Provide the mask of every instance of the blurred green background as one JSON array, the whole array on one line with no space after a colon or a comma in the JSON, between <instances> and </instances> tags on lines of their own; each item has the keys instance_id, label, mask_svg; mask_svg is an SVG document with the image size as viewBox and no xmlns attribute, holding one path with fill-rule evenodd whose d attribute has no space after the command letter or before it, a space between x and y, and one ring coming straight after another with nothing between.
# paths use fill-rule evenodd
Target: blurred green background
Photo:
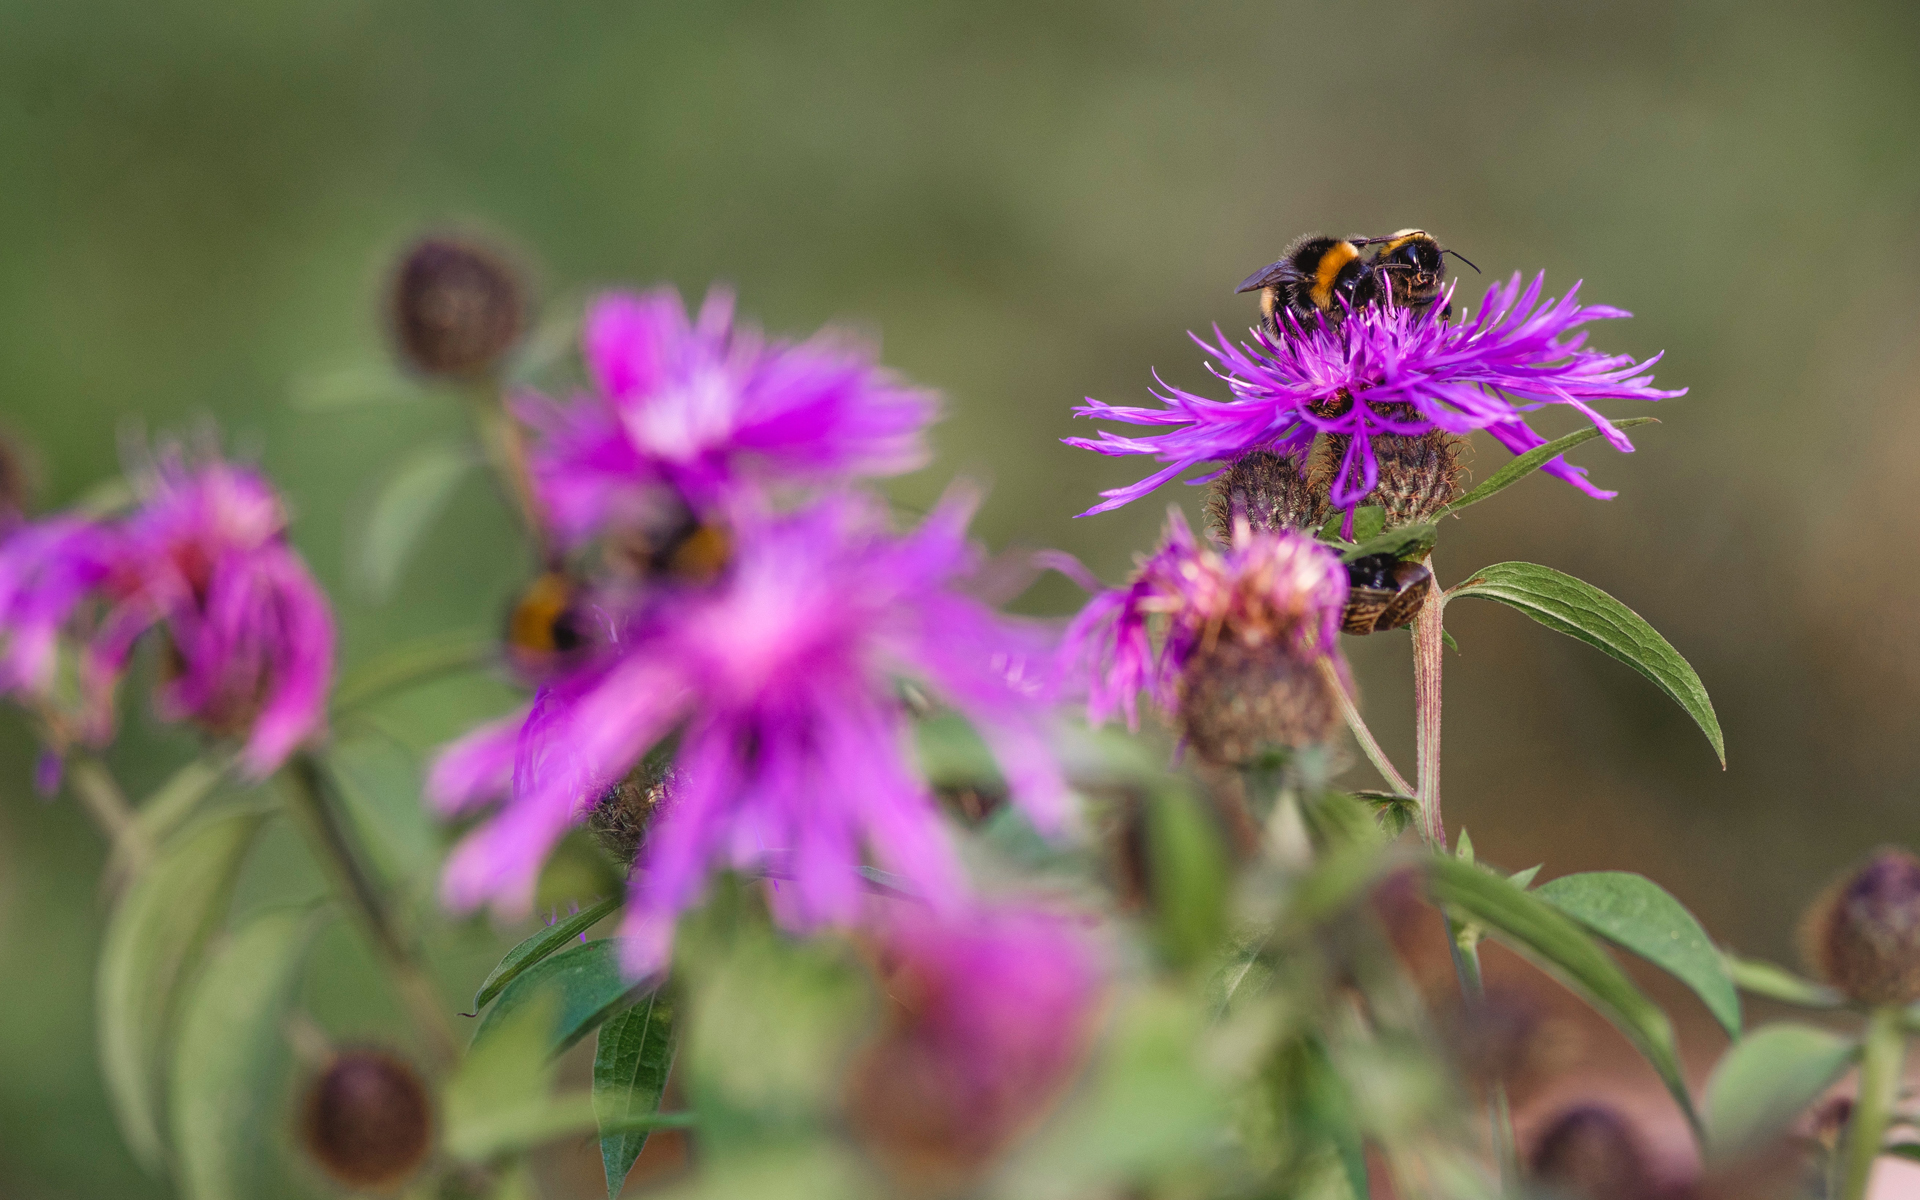
<instances>
[{"instance_id":1,"label":"blurred green background","mask_svg":"<svg viewBox=\"0 0 1920 1200\"><path fill-rule=\"evenodd\" d=\"M1231 286L1298 233L1430 228L1497 279L1521 269L1637 315L1594 335L1606 349L1666 355L1659 381L1688 388L1625 458L1592 443L1577 455L1620 499L1600 504L1541 477L1447 527L1436 563L1444 581L1503 558L1539 561L1596 581L1644 614L1694 662L1715 697L1728 742L1724 774L1685 717L1629 670L1490 605L1454 609L1445 791L1448 816L1495 862L1640 869L1668 884L1722 938L1758 954L1789 957L1792 918L1823 877L1876 842L1920 835L1920 633L1911 439L1920 436L1920 9L1904 4L1327 4L703 3L15 3L0 4L0 378L6 426L38 449L44 506L61 505L116 468L116 436L215 421L292 493L298 541L339 601L347 664L421 632L488 626L527 569L493 494L471 482L388 603L371 604L349 586L348 547L379 483L409 448L462 426L451 402L298 412L287 401L300 380L384 362L378 293L393 250L424 227L471 222L519 246L554 304L610 282L736 283L745 309L780 331L842 321L880 331L889 363L948 395L938 464L892 489L917 505L961 472L993 485L977 531L990 542L1059 545L1116 579L1184 491L1077 522L1095 492L1144 469L1061 447L1077 399L1143 400L1153 367L1189 387L1206 383L1186 329L1245 327L1253 306ZM101 844L72 803L34 797L25 723L5 717L0 744L0 1196L162 1195L119 1148L95 1069L90 1009ZM1351 645L1376 730L1411 762L1405 634ZM114 763L133 786L154 783L186 750L133 703ZM1033 611L1065 612L1075 593L1049 582L1023 602ZM446 969L463 985L485 968L479 951ZM1506 457L1489 443L1473 463L1482 478Z\"/></svg>"}]
</instances>

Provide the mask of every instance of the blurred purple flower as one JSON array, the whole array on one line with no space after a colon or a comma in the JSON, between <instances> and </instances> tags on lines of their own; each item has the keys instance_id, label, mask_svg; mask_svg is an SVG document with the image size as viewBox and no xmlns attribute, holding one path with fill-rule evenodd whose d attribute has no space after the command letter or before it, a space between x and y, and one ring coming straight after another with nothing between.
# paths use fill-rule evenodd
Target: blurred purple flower
<instances>
[{"instance_id":1,"label":"blurred purple flower","mask_svg":"<svg viewBox=\"0 0 1920 1200\"><path fill-rule=\"evenodd\" d=\"M888 1001L888 1025L856 1062L849 1087L851 1117L864 1138L896 1168L923 1174L956 1174L975 1170L1045 1113L1081 1065L1093 1035L1104 985L1104 970L1092 943L1071 921L1039 910L1007 907L943 916L915 906L896 904L876 936L877 973Z\"/></svg>"},{"instance_id":2,"label":"blurred purple flower","mask_svg":"<svg viewBox=\"0 0 1920 1200\"><path fill-rule=\"evenodd\" d=\"M1655 363L1583 349L1587 322L1630 316L1621 309L1577 304L1578 283L1562 300L1540 300L1544 275L1523 289L1518 273L1508 284L1490 287L1480 311L1455 324L1442 320L1446 304L1434 304L1424 314L1387 306L1360 308L1337 328L1292 326L1279 336L1255 328L1253 345L1233 344L1215 327L1216 343L1194 339L1217 364L1209 367L1225 380L1233 399L1218 402L1162 383L1161 408L1115 406L1090 399L1075 415L1139 425L1175 427L1165 434L1134 438L1102 430L1096 438L1070 438L1066 443L1107 455L1147 455L1169 465L1139 482L1101 493L1107 498L1082 516L1129 504L1201 462L1226 461L1256 447L1303 455L1320 433L1350 438L1329 489L1332 505L1351 511L1377 484L1378 472L1371 441L1380 434L1412 436L1439 429L1460 435L1483 429L1517 455L1545 442L1520 415L1549 404L1566 404L1590 419L1617 450L1632 451L1630 441L1590 406L1608 399L1662 400L1685 392L1654 390L1647 369ZM1542 468L1596 498L1612 497L1585 480L1585 472L1556 457Z\"/></svg>"},{"instance_id":3,"label":"blurred purple flower","mask_svg":"<svg viewBox=\"0 0 1920 1200\"><path fill-rule=\"evenodd\" d=\"M1012 622L951 587L976 561L964 537L972 501L950 498L911 534L890 535L874 501L839 492L789 516L757 515L736 524L733 559L718 581L705 585L660 583L601 616L613 629L610 645L541 689L527 714L480 729L442 753L428 783L429 796L446 812L460 812L507 793L505 807L456 849L442 883L445 902L464 911L489 900L509 911L527 911L541 863L556 840L654 745L677 730L676 785L645 837L627 916L632 970L662 966L679 912L697 901L711 872L730 867L776 874L775 913L793 928L853 920L861 906L863 854L940 908L956 903L965 890L933 800L905 754L906 721L895 680L912 677L971 720L999 757L1013 791L1040 826L1054 828L1064 819L1065 789L1043 735L1042 675L1051 647L1039 629Z\"/></svg>"},{"instance_id":4,"label":"blurred purple flower","mask_svg":"<svg viewBox=\"0 0 1920 1200\"><path fill-rule=\"evenodd\" d=\"M1075 563L1058 557L1053 561L1095 593L1068 627L1060 651L1064 672L1088 687L1089 719L1097 724L1122 711L1130 729L1138 729L1137 696L1143 691L1165 711L1173 711L1181 672L1200 649L1225 636L1256 645L1274 641L1303 665L1328 656L1345 679L1347 668L1336 644L1349 587L1346 571L1330 548L1302 531L1251 531L1241 521L1228 548L1195 536L1179 510L1171 508L1161 549L1142 560L1132 580L1124 588L1104 589ZM1155 623L1163 626L1157 650L1152 635Z\"/></svg>"},{"instance_id":5,"label":"blurred purple flower","mask_svg":"<svg viewBox=\"0 0 1920 1200\"><path fill-rule=\"evenodd\" d=\"M120 554L121 540L114 528L86 518L61 515L19 526L0 543L0 693L44 704L51 702L56 673L59 635L71 625L81 607L108 578Z\"/></svg>"},{"instance_id":6,"label":"blurred purple flower","mask_svg":"<svg viewBox=\"0 0 1920 1200\"><path fill-rule=\"evenodd\" d=\"M642 294L612 293L595 300L587 315L582 348L594 390L565 404L533 394L520 398L515 409L537 434L530 462L546 516L564 542L576 545L631 511L654 504L652 493L668 486L705 511L741 478L772 482L900 473L920 466L928 457L922 431L937 410L936 398L877 366L869 350L826 331L800 344L765 339L756 328L735 322L731 292L713 289L692 323L677 292L666 287Z\"/></svg>"}]
</instances>

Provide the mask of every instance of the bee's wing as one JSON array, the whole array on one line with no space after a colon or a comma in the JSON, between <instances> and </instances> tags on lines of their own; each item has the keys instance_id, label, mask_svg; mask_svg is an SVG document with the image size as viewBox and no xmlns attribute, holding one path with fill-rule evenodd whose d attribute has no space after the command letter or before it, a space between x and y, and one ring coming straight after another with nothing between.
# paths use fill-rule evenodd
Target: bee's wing
<instances>
[{"instance_id":1,"label":"bee's wing","mask_svg":"<svg viewBox=\"0 0 1920 1200\"><path fill-rule=\"evenodd\" d=\"M1289 264L1289 259L1283 258L1252 274L1235 289L1237 294L1264 288L1279 282Z\"/></svg>"}]
</instances>

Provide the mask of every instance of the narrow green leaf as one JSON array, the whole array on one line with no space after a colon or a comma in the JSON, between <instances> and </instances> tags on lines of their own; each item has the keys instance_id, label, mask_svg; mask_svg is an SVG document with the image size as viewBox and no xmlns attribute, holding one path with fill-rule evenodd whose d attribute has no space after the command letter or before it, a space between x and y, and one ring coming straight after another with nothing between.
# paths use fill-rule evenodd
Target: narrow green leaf
<instances>
[{"instance_id":1,"label":"narrow green leaf","mask_svg":"<svg viewBox=\"0 0 1920 1200\"><path fill-rule=\"evenodd\" d=\"M1396 527L1361 541L1341 554L1342 563L1352 563L1361 558L1379 555L1391 555L1399 559L1412 559L1420 557L1432 548L1437 539L1437 527L1429 522Z\"/></svg>"},{"instance_id":2,"label":"narrow green leaf","mask_svg":"<svg viewBox=\"0 0 1920 1200\"><path fill-rule=\"evenodd\" d=\"M127 873L135 866L135 846L161 846L190 819L199 806L215 789L232 763L232 756L223 754L211 754L192 760L180 768L138 806L135 816L140 838L116 840L102 875L107 894L117 892Z\"/></svg>"},{"instance_id":3,"label":"narrow green leaf","mask_svg":"<svg viewBox=\"0 0 1920 1200\"><path fill-rule=\"evenodd\" d=\"M109 920L96 970L96 1019L100 1058L108 1093L128 1144L142 1164L157 1171L163 1159L159 1105L167 1046L181 988L199 960L207 938L223 917L242 862L265 818L261 813L247 812L213 819L189 831L166 848L132 884Z\"/></svg>"},{"instance_id":4,"label":"narrow green leaf","mask_svg":"<svg viewBox=\"0 0 1920 1200\"><path fill-rule=\"evenodd\" d=\"M1382 830L1390 837L1397 837L1413 825L1418 815L1418 803L1415 798L1392 792L1369 790L1359 790L1352 793L1355 797L1371 806L1376 820Z\"/></svg>"},{"instance_id":5,"label":"narrow green leaf","mask_svg":"<svg viewBox=\"0 0 1920 1200\"><path fill-rule=\"evenodd\" d=\"M657 991L607 1021L598 1031L592 1088L593 1106L600 1129L600 1144L609 1199L617 1196L648 1137L648 1128L620 1129L623 1123L656 1115L674 1058L673 1000Z\"/></svg>"},{"instance_id":6,"label":"narrow green leaf","mask_svg":"<svg viewBox=\"0 0 1920 1200\"><path fill-rule=\"evenodd\" d=\"M1598 428L1590 426L1530 450L1512 460L1480 484L1441 511L1441 516L1448 515L1493 496L1546 464L1550 460L1579 445L1601 435ZM1659 421L1651 416L1616 420L1611 423L1615 429L1625 429Z\"/></svg>"},{"instance_id":7,"label":"narrow green leaf","mask_svg":"<svg viewBox=\"0 0 1920 1200\"><path fill-rule=\"evenodd\" d=\"M278 1082L286 1057L281 1024L294 997L306 951L320 923L312 906L265 911L240 929L216 952L184 1001L177 1051L173 1058L170 1113L181 1189L187 1200L248 1200L260 1194L259 1153L276 1110Z\"/></svg>"},{"instance_id":8,"label":"narrow green leaf","mask_svg":"<svg viewBox=\"0 0 1920 1200\"><path fill-rule=\"evenodd\" d=\"M1723 738L1711 701L1696 672L1670 644L1636 613L1600 589L1564 573L1534 564L1509 561L1484 568L1448 592L1449 599L1476 596L1507 604L1553 630L1581 640L1638 671L1684 709L1706 734L1724 769L1726 761Z\"/></svg>"},{"instance_id":9,"label":"narrow green leaf","mask_svg":"<svg viewBox=\"0 0 1920 1200\"><path fill-rule=\"evenodd\" d=\"M1456 653L1460 653L1460 648L1457 642L1451 633L1443 628L1442 633L1443 644Z\"/></svg>"},{"instance_id":10,"label":"narrow green leaf","mask_svg":"<svg viewBox=\"0 0 1920 1200\"><path fill-rule=\"evenodd\" d=\"M555 992L537 992L507 1011L497 1007L490 1015L491 1026L485 1039L477 1038L443 1089L443 1145L450 1156L463 1161L485 1161L528 1125L539 1125L548 1118L549 1092L554 1070L551 1051L552 1029L561 1002ZM587 1101L584 1117L589 1124L592 1118L590 1097L581 1097Z\"/></svg>"},{"instance_id":11,"label":"narrow green leaf","mask_svg":"<svg viewBox=\"0 0 1920 1200\"><path fill-rule=\"evenodd\" d=\"M470 631L435 634L402 645L345 673L334 691L331 708L336 718L401 689L423 684L446 675L483 668L493 660L498 638Z\"/></svg>"},{"instance_id":12,"label":"narrow green leaf","mask_svg":"<svg viewBox=\"0 0 1920 1200\"><path fill-rule=\"evenodd\" d=\"M1583 873L1559 877L1540 886L1534 893L1598 934L1669 972L1692 990L1733 1038L1740 1037L1741 1011L1734 980L1722 956L1695 918L1671 895L1650 880L1634 873L1609 871Z\"/></svg>"},{"instance_id":13,"label":"narrow green leaf","mask_svg":"<svg viewBox=\"0 0 1920 1200\"><path fill-rule=\"evenodd\" d=\"M1910 1162L1920 1163L1920 1143L1907 1142L1886 1144L1882 1149L1882 1155L1898 1158Z\"/></svg>"},{"instance_id":14,"label":"narrow green leaf","mask_svg":"<svg viewBox=\"0 0 1920 1200\"><path fill-rule=\"evenodd\" d=\"M462 447L432 443L409 454L386 483L377 498L364 533L357 568L360 583L374 599L382 599L392 590L416 542L449 500L466 473L476 465L472 454Z\"/></svg>"},{"instance_id":15,"label":"narrow green leaf","mask_svg":"<svg viewBox=\"0 0 1920 1200\"><path fill-rule=\"evenodd\" d=\"M1618 964L1569 918L1537 896L1468 863L1435 856L1428 864L1436 899L1464 912L1474 921L1570 987L1626 1035L1658 1073L1698 1136L1701 1129L1681 1068L1671 1023L1663 1012L1631 983Z\"/></svg>"},{"instance_id":16,"label":"narrow green leaf","mask_svg":"<svg viewBox=\"0 0 1920 1200\"><path fill-rule=\"evenodd\" d=\"M1797 975L1771 963L1723 953L1723 958L1730 976L1739 989L1755 995L1804 1008L1819 1009L1838 1009L1848 1004L1846 998L1837 991Z\"/></svg>"},{"instance_id":17,"label":"narrow green leaf","mask_svg":"<svg viewBox=\"0 0 1920 1200\"><path fill-rule=\"evenodd\" d=\"M474 998L472 1016L476 1014L522 973L562 948L620 907L621 897L611 897L543 929L512 948L482 983Z\"/></svg>"},{"instance_id":18,"label":"narrow green leaf","mask_svg":"<svg viewBox=\"0 0 1920 1200\"><path fill-rule=\"evenodd\" d=\"M594 1030L606 1018L628 1004L644 990L625 976L619 961L620 939L604 939L577 945L550 955L519 972L500 992L497 1001L481 1021L472 1041L475 1047L482 1045L493 1031L527 1003L540 996L553 996L555 1005L549 1053L557 1055Z\"/></svg>"},{"instance_id":19,"label":"narrow green leaf","mask_svg":"<svg viewBox=\"0 0 1920 1200\"><path fill-rule=\"evenodd\" d=\"M1510 874L1507 880L1523 890L1530 888L1544 864L1536 864L1535 866Z\"/></svg>"},{"instance_id":20,"label":"narrow green leaf","mask_svg":"<svg viewBox=\"0 0 1920 1200\"><path fill-rule=\"evenodd\" d=\"M1345 510L1337 510L1328 516L1320 531L1320 539L1344 546L1350 546L1357 542L1363 542L1381 533L1385 526L1385 509L1379 505L1370 505L1355 509L1351 541L1344 537L1342 531L1346 521Z\"/></svg>"},{"instance_id":21,"label":"narrow green leaf","mask_svg":"<svg viewBox=\"0 0 1920 1200\"><path fill-rule=\"evenodd\" d=\"M1858 1041L1810 1026L1785 1021L1760 1028L1730 1047L1713 1072L1706 1089L1709 1147L1714 1157L1725 1158L1756 1148L1783 1130L1827 1089L1859 1054Z\"/></svg>"}]
</instances>

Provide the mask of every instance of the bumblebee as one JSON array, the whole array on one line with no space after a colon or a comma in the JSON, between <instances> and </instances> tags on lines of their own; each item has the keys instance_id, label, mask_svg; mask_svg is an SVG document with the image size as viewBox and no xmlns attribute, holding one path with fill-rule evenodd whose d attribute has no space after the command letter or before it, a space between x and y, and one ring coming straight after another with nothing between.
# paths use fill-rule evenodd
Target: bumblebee
<instances>
[{"instance_id":1,"label":"bumblebee","mask_svg":"<svg viewBox=\"0 0 1920 1200\"><path fill-rule=\"evenodd\" d=\"M1405 229L1383 238L1357 239L1355 245L1379 244L1379 248L1368 262L1366 275L1356 294L1356 305L1384 301L1423 313L1441 296L1444 273L1444 255L1451 253L1478 273L1478 268L1456 252L1445 249L1425 230ZM1443 321L1450 315L1450 302L1440 315Z\"/></svg>"},{"instance_id":2,"label":"bumblebee","mask_svg":"<svg viewBox=\"0 0 1920 1200\"><path fill-rule=\"evenodd\" d=\"M507 618L506 643L509 656L518 664L529 669L539 669L581 648L585 644L586 627L580 607L581 583L565 570L554 569L541 573L525 588L512 607Z\"/></svg>"},{"instance_id":3,"label":"bumblebee","mask_svg":"<svg viewBox=\"0 0 1920 1200\"><path fill-rule=\"evenodd\" d=\"M1264 325L1276 335L1284 330L1280 312L1287 312L1302 329L1314 328L1318 318L1324 318L1329 325L1338 325L1349 310L1361 302L1361 294L1371 277L1371 265L1361 257L1360 243L1353 240L1310 234L1293 241L1279 260L1253 273L1237 287L1236 293L1260 290Z\"/></svg>"}]
</instances>

